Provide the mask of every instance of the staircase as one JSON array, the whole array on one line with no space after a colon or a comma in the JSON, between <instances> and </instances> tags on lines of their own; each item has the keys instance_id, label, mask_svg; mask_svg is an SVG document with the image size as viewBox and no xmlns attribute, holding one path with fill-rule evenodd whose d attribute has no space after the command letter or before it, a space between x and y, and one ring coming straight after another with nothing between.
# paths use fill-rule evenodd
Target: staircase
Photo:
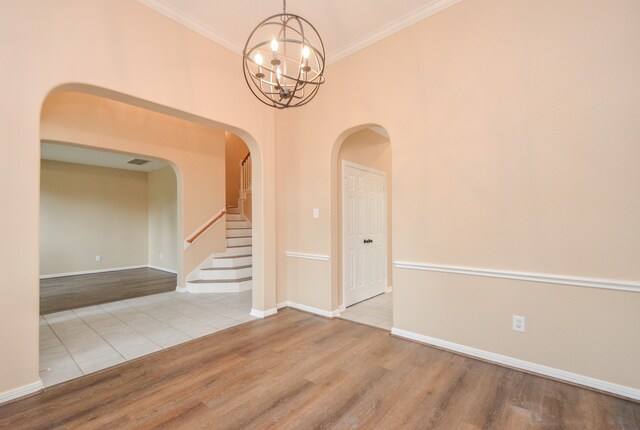
<instances>
[{"instance_id":1,"label":"staircase","mask_svg":"<svg viewBox=\"0 0 640 430\"><path fill-rule=\"evenodd\" d=\"M187 282L187 291L194 293L229 293L250 290L252 286L252 232L251 225L240 213L239 208L228 208L226 218L226 232L227 250L222 253L214 254L204 267L200 267L197 279Z\"/></svg>"}]
</instances>

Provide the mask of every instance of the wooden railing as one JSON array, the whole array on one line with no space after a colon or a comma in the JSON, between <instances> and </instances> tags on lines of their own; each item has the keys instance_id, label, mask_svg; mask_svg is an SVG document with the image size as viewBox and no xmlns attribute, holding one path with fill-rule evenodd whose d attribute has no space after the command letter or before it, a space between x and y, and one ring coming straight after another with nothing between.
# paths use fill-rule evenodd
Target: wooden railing
<instances>
[{"instance_id":1,"label":"wooden railing","mask_svg":"<svg viewBox=\"0 0 640 430\"><path fill-rule=\"evenodd\" d=\"M185 240L185 248L191 244L199 237L215 224L226 214L226 210L221 210L221 211L201 227L198 230Z\"/></svg>"},{"instance_id":2,"label":"wooden railing","mask_svg":"<svg viewBox=\"0 0 640 430\"><path fill-rule=\"evenodd\" d=\"M246 197L246 192L251 191L252 179L252 164L250 154L249 152L242 161L240 166L241 172L240 197L241 199Z\"/></svg>"}]
</instances>

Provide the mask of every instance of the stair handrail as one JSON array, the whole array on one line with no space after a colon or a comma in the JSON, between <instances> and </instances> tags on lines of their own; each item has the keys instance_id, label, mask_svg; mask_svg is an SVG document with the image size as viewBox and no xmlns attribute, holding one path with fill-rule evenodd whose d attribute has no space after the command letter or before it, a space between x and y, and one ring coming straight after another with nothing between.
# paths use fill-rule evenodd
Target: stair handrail
<instances>
[{"instance_id":1,"label":"stair handrail","mask_svg":"<svg viewBox=\"0 0 640 430\"><path fill-rule=\"evenodd\" d=\"M241 165L244 165L249 158L250 156L250 151L244 158L241 163Z\"/></svg>"},{"instance_id":2,"label":"stair handrail","mask_svg":"<svg viewBox=\"0 0 640 430\"><path fill-rule=\"evenodd\" d=\"M214 225L226 214L226 211L223 209L211 218L190 236L185 240L185 249L189 246L197 239Z\"/></svg>"}]
</instances>

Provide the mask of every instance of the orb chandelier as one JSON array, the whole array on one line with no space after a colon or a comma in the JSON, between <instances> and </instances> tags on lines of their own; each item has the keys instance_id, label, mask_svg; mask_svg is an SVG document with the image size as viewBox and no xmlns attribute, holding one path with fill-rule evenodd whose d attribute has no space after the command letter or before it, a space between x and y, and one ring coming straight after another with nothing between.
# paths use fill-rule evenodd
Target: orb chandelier
<instances>
[{"instance_id":1,"label":"orb chandelier","mask_svg":"<svg viewBox=\"0 0 640 430\"><path fill-rule=\"evenodd\" d=\"M272 16L260 22L250 35L245 45L243 53L243 67L245 79L252 92L259 100L268 105L279 109L301 106L309 102L316 94L320 85L324 83L325 50L322 40L316 29L305 19L296 15L286 13L286 0L283 0L283 13Z\"/></svg>"}]
</instances>

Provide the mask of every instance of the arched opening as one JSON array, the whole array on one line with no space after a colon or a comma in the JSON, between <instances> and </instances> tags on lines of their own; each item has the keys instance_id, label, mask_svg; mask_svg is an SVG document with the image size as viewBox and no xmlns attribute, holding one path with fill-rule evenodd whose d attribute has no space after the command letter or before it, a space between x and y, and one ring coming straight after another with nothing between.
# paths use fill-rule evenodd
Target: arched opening
<instances>
[{"instance_id":1,"label":"arched opening","mask_svg":"<svg viewBox=\"0 0 640 430\"><path fill-rule=\"evenodd\" d=\"M100 304L41 319L41 328L59 322L55 335L62 344L47 352L41 371L48 369L47 361L76 365L75 373L69 368L60 368L50 377L42 377L46 386L94 371L250 320L263 301L262 244L262 159L260 149L249 134L237 128L118 93L90 86L73 84L55 88L44 101L41 114L41 140L49 145L70 144L76 148L86 149L103 158L108 155L138 158L166 164L159 166L157 180L162 183L168 172L173 173L175 208L175 235L171 245L157 235L147 243L147 266L157 266L171 257L169 252L160 250L169 245L174 256L175 278L170 302L156 295ZM199 294L192 287L192 274L215 268L203 266L214 256L227 253L231 250L230 241L241 241L257 249L248 256L251 280L249 287L235 295L224 289L214 293L206 290ZM245 237L228 238L229 211L225 183L226 147L230 136L239 141L251 156L251 169L244 171L245 185L254 185L243 190L243 204L253 227ZM232 271L247 273L246 268L226 267L225 277ZM104 262L106 256L92 251L90 258ZM119 239L125 242L135 234L135 228ZM66 350L71 357L58 356L55 348ZM103 352L87 351L87 338L89 343ZM119 235L99 231L103 239ZM161 228L166 219L161 219L153 226ZM152 234L152 226L147 222L148 235ZM220 280L228 288L228 278ZM70 347L63 338L76 345ZM134 201L142 197L128 196ZM125 193L134 194L130 187Z\"/></svg>"},{"instance_id":2,"label":"arched opening","mask_svg":"<svg viewBox=\"0 0 640 430\"><path fill-rule=\"evenodd\" d=\"M388 329L392 327L392 253L391 206L392 196L391 145L388 132L378 125L363 125L344 132L337 141L332 154L332 201L334 209L332 213L332 277L337 288L332 289L332 305L340 309L340 317Z\"/></svg>"}]
</instances>

